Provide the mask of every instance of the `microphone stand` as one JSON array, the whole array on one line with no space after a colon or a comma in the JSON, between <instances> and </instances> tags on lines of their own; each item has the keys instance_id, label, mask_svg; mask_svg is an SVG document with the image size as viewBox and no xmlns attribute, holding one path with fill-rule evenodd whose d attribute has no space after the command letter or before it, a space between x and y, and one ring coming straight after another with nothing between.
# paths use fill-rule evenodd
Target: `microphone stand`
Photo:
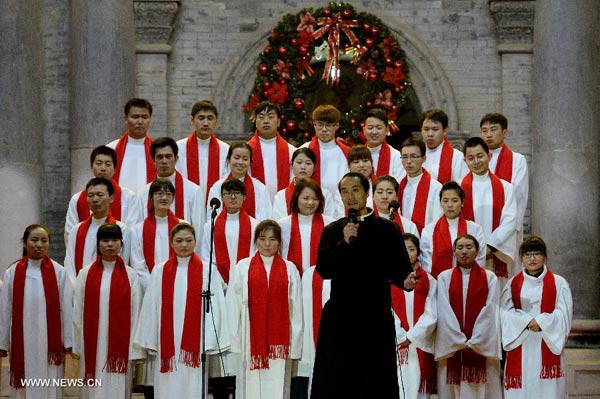
<instances>
[{"instance_id":1,"label":"microphone stand","mask_svg":"<svg viewBox=\"0 0 600 399\"><path fill-rule=\"evenodd\" d=\"M202 380L203 384L202 389L202 399L208 399L208 371L206 363L207 358L206 351L206 320L207 316L210 311L212 293L211 292L212 269L214 236L214 228L217 212L216 208L213 207L211 215L210 244L210 248L208 270L208 282L207 289L202 292L202 308L203 312L201 331L201 348Z\"/></svg>"}]
</instances>

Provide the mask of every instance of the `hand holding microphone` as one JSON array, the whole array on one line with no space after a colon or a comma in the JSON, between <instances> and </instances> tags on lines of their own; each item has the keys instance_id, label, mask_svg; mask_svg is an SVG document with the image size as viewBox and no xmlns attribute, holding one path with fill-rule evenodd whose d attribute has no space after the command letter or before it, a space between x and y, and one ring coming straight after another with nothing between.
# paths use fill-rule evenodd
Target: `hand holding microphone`
<instances>
[{"instance_id":1,"label":"hand holding microphone","mask_svg":"<svg viewBox=\"0 0 600 399\"><path fill-rule=\"evenodd\" d=\"M348 222L345 226L343 230L344 236L344 241L349 244L353 244L357 237L358 233L358 218L357 220L358 210L351 208L348 211Z\"/></svg>"},{"instance_id":2,"label":"hand holding microphone","mask_svg":"<svg viewBox=\"0 0 600 399\"><path fill-rule=\"evenodd\" d=\"M211 216L211 217L215 217L219 208L221 204L220 200L218 198L214 197L210 200Z\"/></svg>"},{"instance_id":3,"label":"hand holding microphone","mask_svg":"<svg viewBox=\"0 0 600 399\"><path fill-rule=\"evenodd\" d=\"M395 214L398 210L399 209L399 205L398 201L394 200L390 202L388 206L389 214L389 219L392 221L396 220L395 219Z\"/></svg>"}]
</instances>

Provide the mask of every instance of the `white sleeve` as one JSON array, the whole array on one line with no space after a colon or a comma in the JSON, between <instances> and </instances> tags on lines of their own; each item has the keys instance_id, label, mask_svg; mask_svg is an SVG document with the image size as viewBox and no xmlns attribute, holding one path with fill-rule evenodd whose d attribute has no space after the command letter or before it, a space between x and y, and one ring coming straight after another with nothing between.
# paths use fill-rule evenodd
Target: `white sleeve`
<instances>
[{"instance_id":1,"label":"white sleeve","mask_svg":"<svg viewBox=\"0 0 600 399\"><path fill-rule=\"evenodd\" d=\"M514 198L512 186L508 182L502 181L505 193L505 201L499 225L491 234L488 241L488 245L490 245L497 249L506 258L501 260L505 261L511 259L509 263L513 263L516 247L517 213L516 203Z\"/></svg>"},{"instance_id":2,"label":"white sleeve","mask_svg":"<svg viewBox=\"0 0 600 399\"><path fill-rule=\"evenodd\" d=\"M529 336L531 331L526 328L534 317L521 309L515 309L512 297L511 286L513 280L511 277L502 290L500 306L501 330L501 336L503 348L507 351L513 350L524 342Z\"/></svg>"},{"instance_id":3,"label":"white sleeve","mask_svg":"<svg viewBox=\"0 0 600 399\"><path fill-rule=\"evenodd\" d=\"M75 268L75 248L77 231L79 224L76 224L72 229L70 233L71 238L68 243L66 250L65 260L64 260L63 264L71 281L71 283L74 287L77 276Z\"/></svg>"},{"instance_id":4,"label":"white sleeve","mask_svg":"<svg viewBox=\"0 0 600 399\"><path fill-rule=\"evenodd\" d=\"M88 269L83 268L77 277L73 295L73 313L72 317L73 323L73 339L72 352L77 355L81 355L83 352L83 316L85 283Z\"/></svg>"},{"instance_id":5,"label":"white sleeve","mask_svg":"<svg viewBox=\"0 0 600 399\"><path fill-rule=\"evenodd\" d=\"M63 345L66 349L72 347L73 343L73 285L66 271L63 266L55 262L53 262L57 276L57 280L60 294L61 319L62 325Z\"/></svg>"},{"instance_id":6,"label":"white sleeve","mask_svg":"<svg viewBox=\"0 0 600 399\"><path fill-rule=\"evenodd\" d=\"M14 265L8 268L4 275L2 291L0 289L0 349L10 352L10 339L12 319L12 307L14 272L15 269Z\"/></svg>"},{"instance_id":7,"label":"white sleeve","mask_svg":"<svg viewBox=\"0 0 600 399\"><path fill-rule=\"evenodd\" d=\"M143 294L144 293L149 282L150 278L150 273L143 252L143 222L136 225L131 228L130 241L130 266L136 271L139 278L139 283Z\"/></svg>"},{"instance_id":8,"label":"white sleeve","mask_svg":"<svg viewBox=\"0 0 600 399\"><path fill-rule=\"evenodd\" d=\"M300 359L302 352L303 317L302 310L302 301L301 282L299 273L295 265L291 262L285 261L287 268L289 279L289 291L290 299L289 307L291 331L290 342L291 346L289 355L290 359Z\"/></svg>"},{"instance_id":9,"label":"white sleeve","mask_svg":"<svg viewBox=\"0 0 600 399\"><path fill-rule=\"evenodd\" d=\"M240 353L242 349L242 345L243 333L242 328L243 324L242 321L244 304L242 303L243 299L243 281L239 271L241 260L234 267L230 269L230 278L226 295L227 315L227 319L229 324L230 342L231 343L230 350L235 353Z\"/></svg>"},{"instance_id":10,"label":"white sleeve","mask_svg":"<svg viewBox=\"0 0 600 399\"><path fill-rule=\"evenodd\" d=\"M423 228L420 243L420 247L421 251L420 260L422 268L429 273L431 273L432 265L432 258L433 244L432 240L433 236L433 229L434 231L436 221L431 223Z\"/></svg>"},{"instance_id":11,"label":"white sleeve","mask_svg":"<svg viewBox=\"0 0 600 399\"><path fill-rule=\"evenodd\" d=\"M437 296L438 318L437 331L435 343L435 361L450 357L456 352L465 348L467 340L466 336L461 330L459 323L450 304L449 297L449 286L451 274L451 269L441 273L438 277Z\"/></svg>"},{"instance_id":12,"label":"white sleeve","mask_svg":"<svg viewBox=\"0 0 600 399\"><path fill-rule=\"evenodd\" d=\"M260 184L254 184L255 192L255 199L256 219L260 221L266 220L271 218L272 214L272 207L270 197L268 191L264 185Z\"/></svg>"},{"instance_id":13,"label":"white sleeve","mask_svg":"<svg viewBox=\"0 0 600 399\"><path fill-rule=\"evenodd\" d=\"M561 276L555 276L557 291L557 299L555 308L552 313L542 313L536 316L535 319L541 329L542 336L544 341L548 346L552 353L557 355L561 354L565 346L570 331L573 312L573 308L572 295L568 283Z\"/></svg>"},{"instance_id":14,"label":"white sleeve","mask_svg":"<svg viewBox=\"0 0 600 399\"><path fill-rule=\"evenodd\" d=\"M69 239L70 233L74 226L80 222L77 210L77 204L81 191L71 197L68 206L65 223L64 232L64 236L65 246L68 246Z\"/></svg>"}]
</instances>

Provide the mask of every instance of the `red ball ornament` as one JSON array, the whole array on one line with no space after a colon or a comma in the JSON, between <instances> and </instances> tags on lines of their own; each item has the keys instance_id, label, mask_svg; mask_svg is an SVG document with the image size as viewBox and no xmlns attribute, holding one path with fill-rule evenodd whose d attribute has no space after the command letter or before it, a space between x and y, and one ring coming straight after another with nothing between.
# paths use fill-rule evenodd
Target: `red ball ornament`
<instances>
[{"instance_id":1,"label":"red ball ornament","mask_svg":"<svg viewBox=\"0 0 600 399\"><path fill-rule=\"evenodd\" d=\"M398 108L397 105L392 105L391 109L393 110L391 111L397 111Z\"/></svg>"},{"instance_id":2,"label":"red ball ornament","mask_svg":"<svg viewBox=\"0 0 600 399\"><path fill-rule=\"evenodd\" d=\"M365 107L371 107L372 105L373 104L369 101L367 101L365 105L367 106Z\"/></svg>"},{"instance_id":3,"label":"red ball ornament","mask_svg":"<svg viewBox=\"0 0 600 399\"><path fill-rule=\"evenodd\" d=\"M395 87L395 92L399 93L403 91L404 90L404 86L397 86L399 87Z\"/></svg>"},{"instance_id":4,"label":"red ball ornament","mask_svg":"<svg viewBox=\"0 0 600 399\"><path fill-rule=\"evenodd\" d=\"M378 80L378 76L377 72L372 71L370 72L369 72L367 76L367 80L372 83L373 83Z\"/></svg>"},{"instance_id":5,"label":"red ball ornament","mask_svg":"<svg viewBox=\"0 0 600 399\"><path fill-rule=\"evenodd\" d=\"M264 54L267 55L271 53L271 47L269 46L267 46L263 51Z\"/></svg>"},{"instance_id":6,"label":"red ball ornament","mask_svg":"<svg viewBox=\"0 0 600 399\"><path fill-rule=\"evenodd\" d=\"M290 42L292 46L297 46L298 44L299 43L297 38L292 38Z\"/></svg>"},{"instance_id":7,"label":"red ball ornament","mask_svg":"<svg viewBox=\"0 0 600 399\"><path fill-rule=\"evenodd\" d=\"M287 54L287 50L286 48L282 46L283 47L279 47L278 52L280 56L285 57Z\"/></svg>"},{"instance_id":8,"label":"red ball ornament","mask_svg":"<svg viewBox=\"0 0 600 399\"><path fill-rule=\"evenodd\" d=\"M285 129L284 127L281 131L282 136L283 135L286 135L287 133L286 127Z\"/></svg>"},{"instance_id":9,"label":"red ball ornament","mask_svg":"<svg viewBox=\"0 0 600 399\"><path fill-rule=\"evenodd\" d=\"M264 64L260 64L258 68L260 74L262 75L266 75L268 71L268 67Z\"/></svg>"},{"instance_id":10,"label":"red ball ornament","mask_svg":"<svg viewBox=\"0 0 600 399\"><path fill-rule=\"evenodd\" d=\"M404 64L400 61L395 61L394 66L397 68L401 68L403 65Z\"/></svg>"},{"instance_id":11,"label":"red ball ornament","mask_svg":"<svg viewBox=\"0 0 600 399\"><path fill-rule=\"evenodd\" d=\"M371 38L367 38L365 41L365 45L367 48L371 48L372 47L374 43L372 39Z\"/></svg>"},{"instance_id":12,"label":"red ball ornament","mask_svg":"<svg viewBox=\"0 0 600 399\"><path fill-rule=\"evenodd\" d=\"M356 122L356 120L354 119L352 119L350 120L351 124L355 124Z\"/></svg>"},{"instance_id":13,"label":"red ball ornament","mask_svg":"<svg viewBox=\"0 0 600 399\"><path fill-rule=\"evenodd\" d=\"M370 31L371 35L373 36L377 36L379 33L379 29L376 27L372 27Z\"/></svg>"},{"instance_id":14,"label":"red ball ornament","mask_svg":"<svg viewBox=\"0 0 600 399\"><path fill-rule=\"evenodd\" d=\"M306 139L310 138L310 133L309 132L305 132L304 134L304 138L308 138Z\"/></svg>"},{"instance_id":15,"label":"red ball ornament","mask_svg":"<svg viewBox=\"0 0 600 399\"><path fill-rule=\"evenodd\" d=\"M391 58L388 57L385 59L385 63L389 65L392 64L393 60Z\"/></svg>"},{"instance_id":16,"label":"red ball ornament","mask_svg":"<svg viewBox=\"0 0 600 399\"><path fill-rule=\"evenodd\" d=\"M331 14L331 10L327 8L326 7L323 11L323 14L326 16L330 16Z\"/></svg>"},{"instance_id":17,"label":"red ball ornament","mask_svg":"<svg viewBox=\"0 0 600 399\"><path fill-rule=\"evenodd\" d=\"M263 89L266 90L267 90L271 87L271 83L269 81L265 81L264 83L263 81Z\"/></svg>"},{"instance_id":18,"label":"red ball ornament","mask_svg":"<svg viewBox=\"0 0 600 399\"><path fill-rule=\"evenodd\" d=\"M292 132L294 132L295 131L297 127L295 122L291 120L289 121L288 121L286 125L287 131Z\"/></svg>"},{"instance_id":19,"label":"red ball ornament","mask_svg":"<svg viewBox=\"0 0 600 399\"><path fill-rule=\"evenodd\" d=\"M364 23L363 26L364 31L366 32L370 32L371 28L370 24L366 23Z\"/></svg>"},{"instance_id":20,"label":"red ball ornament","mask_svg":"<svg viewBox=\"0 0 600 399\"><path fill-rule=\"evenodd\" d=\"M352 12L349 10L347 9L342 12L342 16L345 18L350 18L352 16Z\"/></svg>"},{"instance_id":21,"label":"red ball ornament","mask_svg":"<svg viewBox=\"0 0 600 399\"><path fill-rule=\"evenodd\" d=\"M284 114L280 114L280 120L282 120L282 121L286 119L286 116Z\"/></svg>"},{"instance_id":22,"label":"red ball ornament","mask_svg":"<svg viewBox=\"0 0 600 399\"><path fill-rule=\"evenodd\" d=\"M304 101L301 99L296 99L293 104L294 108L298 110L302 110L304 107Z\"/></svg>"},{"instance_id":23,"label":"red ball ornament","mask_svg":"<svg viewBox=\"0 0 600 399\"><path fill-rule=\"evenodd\" d=\"M299 49L299 54L302 56L306 56L308 53L308 48L305 46L301 46Z\"/></svg>"}]
</instances>

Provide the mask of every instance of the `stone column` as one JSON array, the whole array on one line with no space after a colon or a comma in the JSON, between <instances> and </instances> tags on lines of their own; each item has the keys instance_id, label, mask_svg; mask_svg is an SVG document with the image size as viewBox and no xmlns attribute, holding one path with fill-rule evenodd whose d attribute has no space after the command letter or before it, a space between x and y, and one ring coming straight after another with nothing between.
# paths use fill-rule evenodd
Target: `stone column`
<instances>
[{"instance_id":1,"label":"stone column","mask_svg":"<svg viewBox=\"0 0 600 399\"><path fill-rule=\"evenodd\" d=\"M168 105L168 87L167 78L168 58L171 52L171 47L169 43L173 29L173 25L180 5L180 1L149 0L134 0L134 9L136 25L137 81L136 95L150 101L153 106L153 113L149 133L153 137L158 137L168 135L167 117Z\"/></svg>"},{"instance_id":2,"label":"stone column","mask_svg":"<svg viewBox=\"0 0 600 399\"><path fill-rule=\"evenodd\" d=\"M556 0L537 0L535 14L534 84L532 102L533 163L531 176L532 220L532 233L543 237L549 246L549 266L567 279L573 292L575 319L600 319L599 227L599 171L600 103L599 6L597 0L564 1Z\"/></svg>"},{"instance_id":3,"label":"stone column","mask_svg":"<svg viewBox=\"0 0 600 399\"><path fill-rule=\"evenodd\" d=\"M133 96L135 84L135 68L133 3L129 1L117 0L92 1L86 0L71 0L71 33L72 62L71 70L72 86L71 99L72 109L71 116L71 187L72 193L80 189L90 177L89 153L96 146L105 144L117 138L127 130L123 120L123 107L127 100Z\"/></svg>"},{"instance_id":4,"label":"stone column","mask_svg":"<svg viewBox=\"0 0 600 399\"><path fill-rule=\"evenodd\" d=\"M35 0L2 0L0 4L0 70L0 162L0 217L3 227L0 231L0 273L3 273L10 264L21 256L21 247L20 238L26 226L33 223L41 223L40 179L43 120L41 105L42 65L41 17L42 11Z\"/></svg>"},{"instance_id":5,"label":"stone column","mask_svg":"<svg viewBox=\"0 0 600 399\"><path fill-rule=\"evenodd\" d=\"M497 51L501 58L502 74L502 109L500 110L508 119L509 134L506 141L512 149L524 155L530 162L531 156L531 125L530 106L532 83L533 53L533 33L535 0L494 0L489 3L490 12L494 20L497 42ZM527 236L531 232L530 219L530 207L528 206L524 221L524 232Z\"/></svg>"}]
</instances>

